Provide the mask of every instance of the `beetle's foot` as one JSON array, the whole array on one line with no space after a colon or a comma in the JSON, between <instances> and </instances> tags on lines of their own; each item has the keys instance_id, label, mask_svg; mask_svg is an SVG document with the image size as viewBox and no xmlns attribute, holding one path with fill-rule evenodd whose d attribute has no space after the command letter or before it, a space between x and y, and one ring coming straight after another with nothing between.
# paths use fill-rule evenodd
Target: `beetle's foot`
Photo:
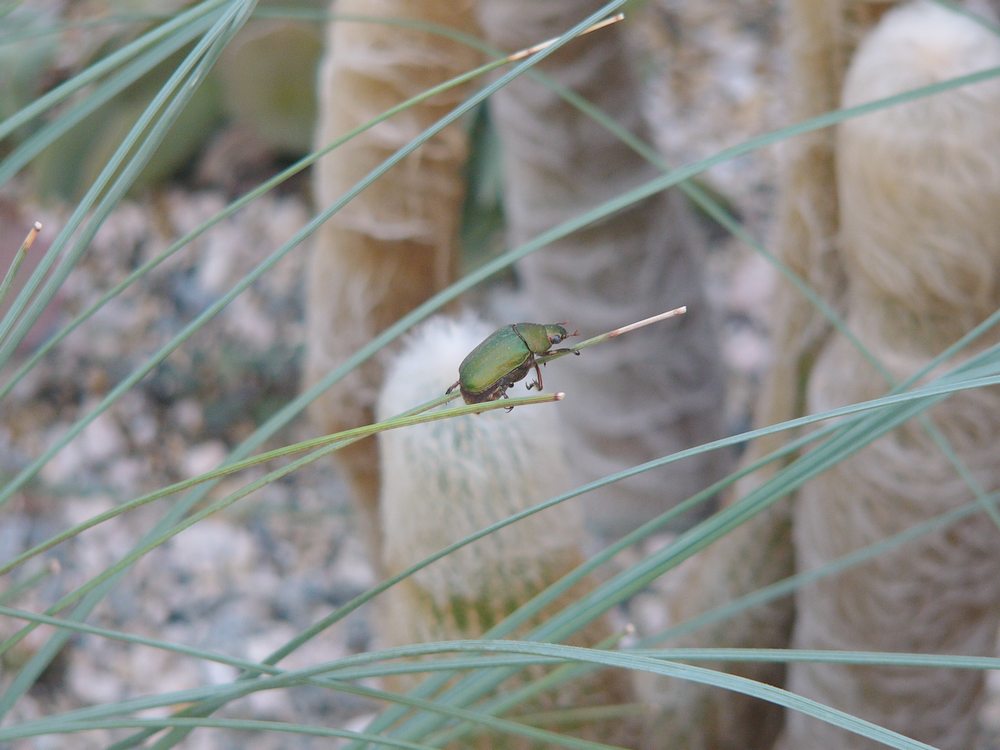
<instances>
[{"instance_id":1,"label":"beetle's foot","mask_svg":"<svg viewBox=\"0 0 1000 750\"><path fill-rule=\"evenodd\" d=\"M537 381L533 381L527 385L527 389L530 390L534 388L540 391L541 389L541 384Z\"/></svg>"},{"instance_id":2,"label":"beetle's foot","mask_svg":"<svg viewBox=\"0 0 1000 750\"><path fill-rule=\"evenodd\" d=\"M508 406L504 408L505 412L509 413L514 410L514 406Z\"/></svg>"}]
</instances>

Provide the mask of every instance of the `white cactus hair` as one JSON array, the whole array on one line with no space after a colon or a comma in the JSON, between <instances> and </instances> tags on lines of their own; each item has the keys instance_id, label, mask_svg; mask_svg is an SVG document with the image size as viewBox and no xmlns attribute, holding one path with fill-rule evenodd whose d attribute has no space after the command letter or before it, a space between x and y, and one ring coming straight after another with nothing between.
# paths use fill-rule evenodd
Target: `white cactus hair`
<instances>
[{"instance_id":1,"label":"white cactus hair","mask_svg":"<svg viewBox=\"0 0 1000 750\"><path fill-rule=\"evenodd\" d=\"M440 315L432 317L414 329L404 338L401 350L394 356L387 369L377 407L378 419L387 418L440 394L457 379L458 367L464 357L496 327L470 312L456 317Z\"/></svg>"},{"instance_id":2,"label":"white cactus hair","mask_svg":"<svg viewBox=\"0 0 1000 750\"><path fill-rule=\"evenodd\" d=\"M852 279L861 279L908 313L954 316L945 333L952 340L995 310L1000 284L1000 239L1000 160L995 156L1000 137L1000 78L995 78L889 108L843 123L838 131L838 175L843 261ZM1000 66L1000 42L993 31L948 8L923 0L892 9L859 48L845 80L843 106L853 106L963 75Z\"/></svg>"},{"instance_id":3,"label":"white cactus hair","mask_svg":"<svg viewBox=\"0 0 1000 750\"><path fill-rule=\"evenodd\" d=\"M835 131L821 130L787 141L777 212L775 252L846 318L847 327L898 381L911 375L1000 305L1000 78L995 77L843 121ZM800 587L793 606L781 598L678 640L670 645L785 648L794 619L794 648L993 655L1000 611L1000 553L994 524L979 514L879 556L863 566ZM918 420L912 420L805 484L792 502L779 502L679 568L668 601L672 623L680 623L794 574L808 571L970 501L973 492ZM898 3L857 0L790 0L787 9L791 117L801 120L1000 65L1000 38L959 11L928 2ZM984 683L981 671L792 663L785 670L769 665L719 665L720 669L788 687L792 692L851 713L940 748L970 748ZM772 304L775 358L756 408L761 426L881 396L890 388L885 378L791 285L778 285ZM734 694L661 681L644 694L660 712L652 716L643 748L871 748L875 743L790 710L783 718L767 706ZM996 448L1000 435L1000 393L994 388L955 394L926 415L987 493L1000 487ZM745 478L732 498L742 498L772 475L764 471ZM754 442L745 464L776 448L785 436ZM968 356L996 341L996 333L964 351Z\"/></svg>"}]
</instances>

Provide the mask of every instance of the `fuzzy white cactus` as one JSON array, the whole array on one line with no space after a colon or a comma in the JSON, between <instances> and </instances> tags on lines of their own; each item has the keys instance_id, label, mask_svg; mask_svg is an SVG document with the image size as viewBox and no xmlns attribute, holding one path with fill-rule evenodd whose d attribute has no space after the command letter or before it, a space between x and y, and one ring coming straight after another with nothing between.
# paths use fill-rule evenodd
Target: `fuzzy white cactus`
<instances>
[{"instance_id":1,"label":"fuzzy white cactus","mask_svg":"<svg viewBox=\"0 0 1000 750\"><path fill-rule=\"evenodd\" d=\"M473 415L386 432L380 435L381 484L380 511L386 572L395 573L469 534L570 488L557 407L548 404ZM476 637L582 562L583 530L578 506L571 501L531 516L459 550L430 565L386 593L384 615L380 622L383 637L392 644ZM390 417L438 395L454 381L462 358L492 331L494 327L470 317L455 320L436 317L409 337L400 354L390 363L377 408L379 418ZM559 705L597 705L620 703L630 697L625 674L600 672L571 685L556 699ZM605 620L598 620L573 641L591 646L612 633ZM587 736L621 738L626 726L615 721L615 726L585 730ZM582 582L564 597L564 602L591 589L592 583ZM546 372L546 386L557 386L561 364ZM524 392L521 383L511 390Z\"/></svg>"}]
</instances>

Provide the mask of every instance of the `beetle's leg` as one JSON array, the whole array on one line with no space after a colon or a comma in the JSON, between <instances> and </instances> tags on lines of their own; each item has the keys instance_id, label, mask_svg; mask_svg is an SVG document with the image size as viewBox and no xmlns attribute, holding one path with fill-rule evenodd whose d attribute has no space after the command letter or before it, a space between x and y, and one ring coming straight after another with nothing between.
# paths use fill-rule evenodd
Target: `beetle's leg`
<instances>
[{"instance_id":1,"label":"beetle's leg","mask_svg":"<svg viewBox=\"0 0 1000 750\"><path fill-rule=\"evenodd\" d=\"M499 398L509 399L510 398L505 389L510 386L508 384L500 393ZM508 413L513 410L514 406L506 406L504 411Z\"/></svg>"},{"instance_id":2,"label":"beetle's leg","mask_svg":"<svg viewBox=\"0 0 1000 750\"><path fill-rule=\"evenodd\" d=\"M578 350L573 348L563 348L561 349L557 349L546 352L546 355L561 353L571 353L578 356L582 353Z\"/></svg>"},{"instance_id":3,"label":"beetle's leg","mask_svg":"<svg viewBox=\"0 0 1000 750\"><path fill-rule=\"evenodd\" d=\"M461 381L457 381L446 390L445 394L450 394L453 390L459 386Z\"/></svg>"},{"instance_id":4,"label":"beetle's leg","mask_svg":"<svg viewBox=\"0 0 1000 750\"><path fill-rule=\"evenodd\" d=\"M541 391L543 387L542 384L542 377L539 365L537 361L532 357L532 364L535 370L537 379L535 382L528 384L527 389L529 390L533 387L537 388L537 390Z\"/></svg>"}]
</instances>

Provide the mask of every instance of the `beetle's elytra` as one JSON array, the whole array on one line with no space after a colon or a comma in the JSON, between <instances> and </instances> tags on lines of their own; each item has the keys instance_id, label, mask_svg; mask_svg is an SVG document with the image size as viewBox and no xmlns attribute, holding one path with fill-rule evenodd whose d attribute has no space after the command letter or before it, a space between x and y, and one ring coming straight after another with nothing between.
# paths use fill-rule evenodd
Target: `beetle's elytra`
<instances>
[{"instance_id":1,"label":"beetle's elytra","mask_svg":"<svg viewBox=\"0 0 1000 750\"><path fill-rule=\"evenodd\" d=\"M578 335L575 330L571 335L561 324L543 324L522 322L503 326L491 334L465 357L459 368L459 380L446 390L450 394L456 387L460 388L465 403L471 404L487 402L507 397L506 391L510 386L524 378L533 367L536 373L536 380L527 386L542 390L542 376L535 357L556 352L567 352L580 353L570 349L554 350L550 348L570 336Z\"/></svg>"}]
</instances>

